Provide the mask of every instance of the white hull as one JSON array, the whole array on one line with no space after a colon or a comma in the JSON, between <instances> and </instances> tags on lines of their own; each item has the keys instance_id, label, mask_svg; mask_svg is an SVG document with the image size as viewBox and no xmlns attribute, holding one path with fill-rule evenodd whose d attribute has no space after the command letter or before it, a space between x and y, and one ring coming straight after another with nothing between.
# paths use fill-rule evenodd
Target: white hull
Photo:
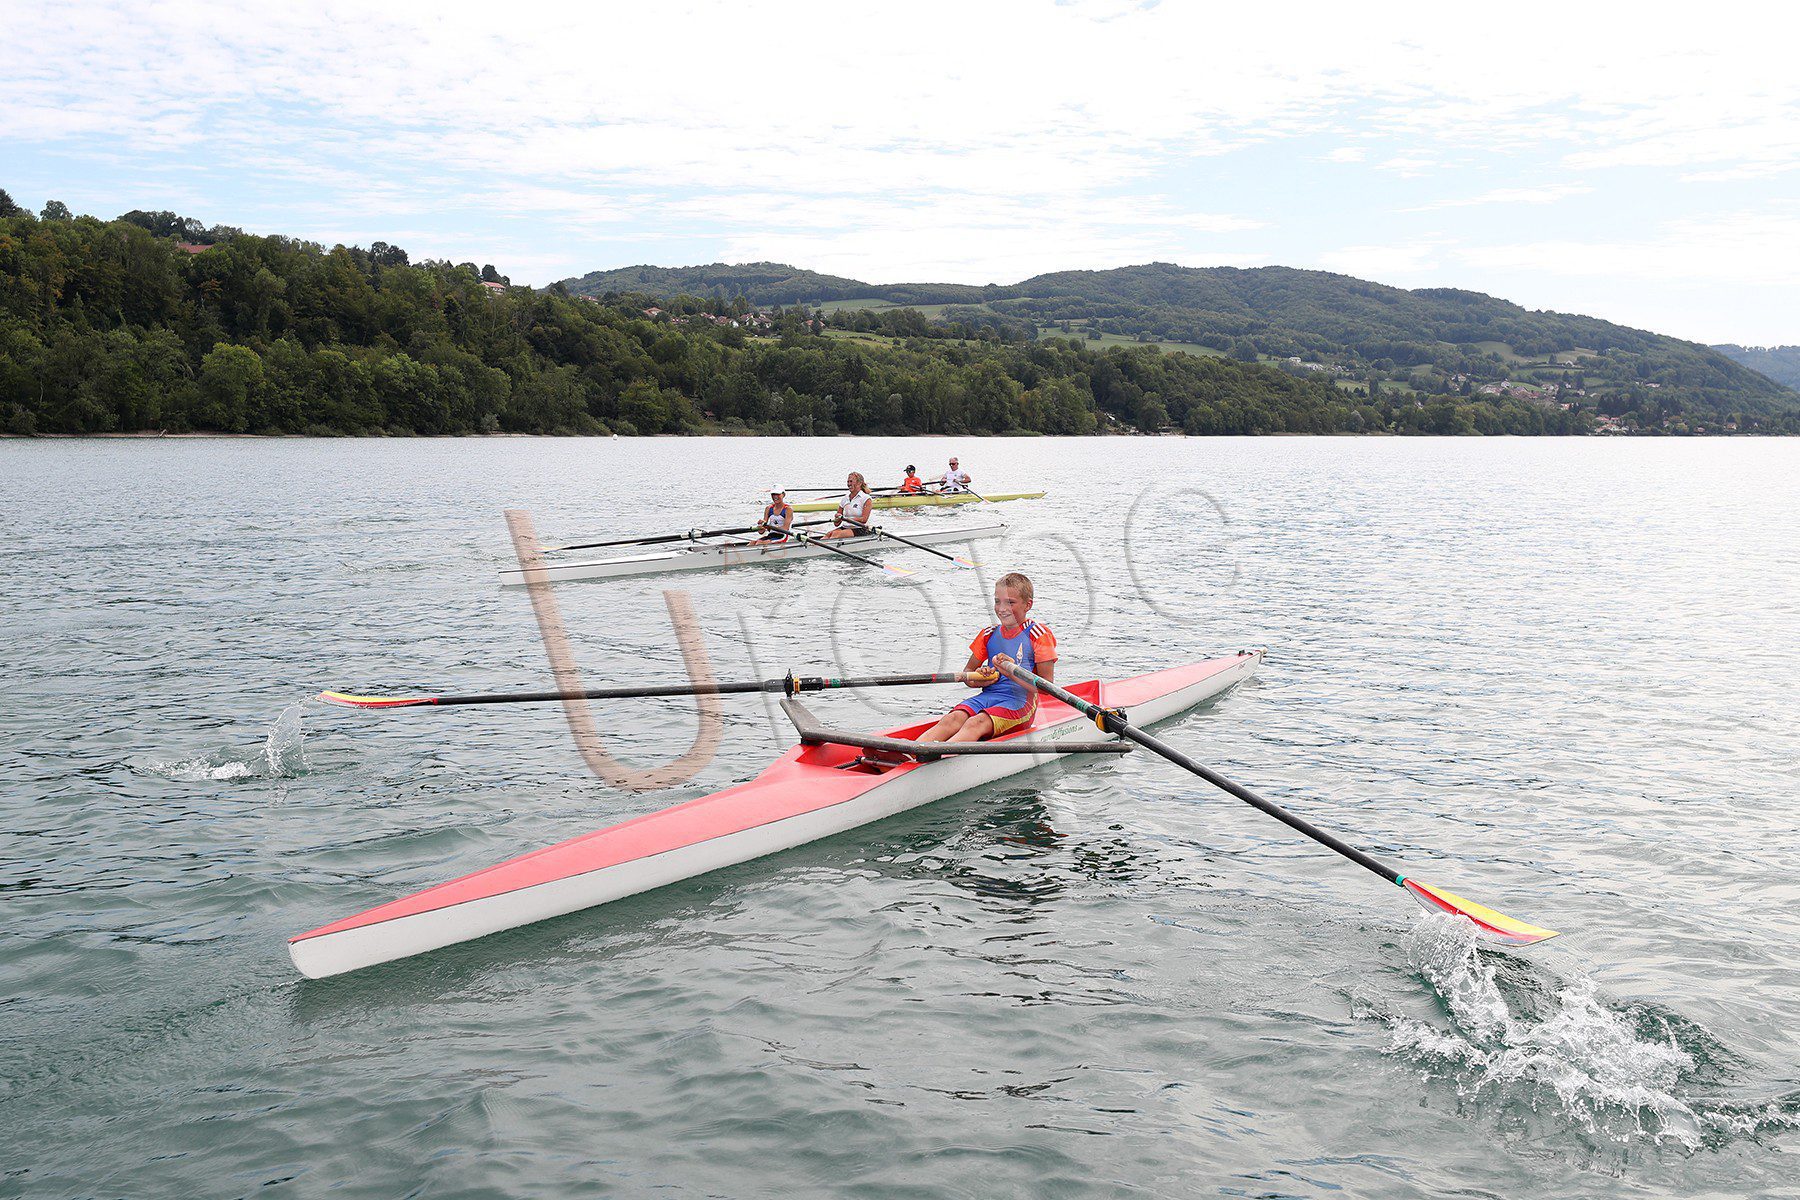
<instances>
[{"instance_id":1,"label":"white hull","mask_svg":"<svg viewBox=\"0 0 1800 1200\"><path fill-rule=\"evenodd\" d=\"M542 573L544 582L563 582L624 577L682 571L720 569L803 559L840 557L820 546L799 542L760 545L749 541L703 542L600 560L546 563ZM929 545L960 542L1001 535L1007 526L997 523L905 532L907 540ZM879 536L862 536L846 539L833 539L831 545L860 555L908 548L902 542ZM500 571L500 586L522 586L528 583L527 572L518 567Z\"/></svg>"}]
</instances>

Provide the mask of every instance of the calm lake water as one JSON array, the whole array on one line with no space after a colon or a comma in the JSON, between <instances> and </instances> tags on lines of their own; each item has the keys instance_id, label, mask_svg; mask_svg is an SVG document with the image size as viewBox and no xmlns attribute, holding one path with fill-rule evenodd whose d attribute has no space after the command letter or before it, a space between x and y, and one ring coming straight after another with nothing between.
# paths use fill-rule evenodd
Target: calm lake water
<instances>
[{"instance_id":1,"label":"calm lake water","mask_svg":"<svg viewBox=\"0 0 1800 1200\"><path fill-rule=\"evenodd\" d=\"M0 443L6 703L0 707L0 1194L37 1196L1072 1197L1797 1196L1800 1177L1800 441L850 440L193 441ZM1417 913L1404 894L1147 754L1024 775L834 839L568 918L329 981L302 981L285 954L286 936L500 859L746 779L792 742L776 711L757 699L729 700L722 751L687 784L649 793L616 791L587 773L555 706L359 713L314 704L319 689L483 691L547 687L547 662L525 593L494 586L511 555L502 510L526 509L547 543L747 523L767 481L826 487L855 467L886 483L909 461L936 472L954 449L982 488L1049 488L1046 501L892 517L897 530L1003 518L1006 538L975 545L980 571L909 553L910 583L836 560L559 587L563 616L593 683L680 677L662 589L687 592L724 678L958 667L999 570L1026 569L1063 647L1060 679L1126 675L1248 645L1269 648L1259 678L1160 731L1195 756L1428 880L1567 934L1526 952L1477 951L1458 923ZM615 752L644 765L676 758L694 735L691 704L634 700L598 709ZM949 692L900 690L820 698L813 707L843 726L874 728L947 706Z\"/></svg>"}]
</instances>

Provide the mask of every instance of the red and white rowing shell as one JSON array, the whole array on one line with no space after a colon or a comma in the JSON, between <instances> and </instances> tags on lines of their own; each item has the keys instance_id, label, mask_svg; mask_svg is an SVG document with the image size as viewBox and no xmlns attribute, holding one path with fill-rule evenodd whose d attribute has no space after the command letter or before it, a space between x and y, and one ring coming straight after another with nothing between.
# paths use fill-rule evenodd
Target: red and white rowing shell
<instances>
[{"instance_id":1,"label":"red and white rowing shell","mask_svg":"<svg viewBox=\"0 0 1800 1200\"><path fill-rule=\"evenodd\" d=\"M840 769L858 757L857 749L830 744L794 747L752 781L554 845L297 935L289 940L290 957L302 974L317 978L351 971L582 910L856 828L1062 757L1056 753L953 757L895 765L879 773ZM1137 725L1169 718L1251 677L1262 657L1258 651L1207 660L1103 685L1095 680L1069 688L1084 699L1125 710ZM1094 731L1088 720L1057 700L1044 697L1032 725L1007 736L1052 741L1092 741ZM888 731L886 736L910 738L930 727L928 722Z\"/></svg>"}]
</instances>

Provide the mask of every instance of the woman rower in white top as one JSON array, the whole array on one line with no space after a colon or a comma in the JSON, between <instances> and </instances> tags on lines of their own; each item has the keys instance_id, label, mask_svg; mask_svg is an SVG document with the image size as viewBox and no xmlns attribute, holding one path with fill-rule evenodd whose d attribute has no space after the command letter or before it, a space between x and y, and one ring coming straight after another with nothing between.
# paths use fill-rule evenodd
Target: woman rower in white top
<instances>
[{"instance_id":1,"label":"woman rower in white top","mask_svg":"<svg viewBox=\"0 0 1800 1200\"><path fill-rule=\"evenodd\" d=\"M871 518L873 500L868 491L864 476L859 472L851 472L847 478L847 497L839 504L834 523L834 529L823 536L832 539L859 536Z\"/></svg>"}]
</instances>

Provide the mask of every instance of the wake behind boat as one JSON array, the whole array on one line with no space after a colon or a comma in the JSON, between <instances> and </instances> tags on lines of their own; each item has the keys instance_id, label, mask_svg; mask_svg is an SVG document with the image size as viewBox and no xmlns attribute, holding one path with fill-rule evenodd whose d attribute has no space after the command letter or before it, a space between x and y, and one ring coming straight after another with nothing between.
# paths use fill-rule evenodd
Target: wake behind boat
<instances>
[{"instance_id":1,"label":"wake behind boat","mask_svg":"<svg viewBox=\"0 0 1800 1200\"><path fill-rule=\"evenodd\" d=\"M836 539L827 546L814 539L798 536L787 542L752 541L739 538L709 541L699 539L710 536L699 531L685 544L578 562L547 562L535 570L512 567L499 571L500 586L524 586L535 578L550 582L604 579L681 571L716 569L840 555L846 552L865 554L911 544L949 544L999 536L1007 530L1004 523L994 522L910 532L903 539L876 529L860 536Z\"/></svg>"},{"instance_id":2,"label":"wake behind boat","mask_svg":"<svg viewBox=\"0 0 1800 1200\"><path fill-rule=\"evenodd\" d=\"M1127 742L1093 742L1090 719L1072 706L1046 695L1029 725L991 742L916 742L929 720L874 735L844 734L825 729L794 697L795 691L886 682L947 682L961 677L905 677L888 681L794 680L714 688L722 692L787 690L784 705L802 741L750 782L552 846L298 935L289 942L290 957L302 974L317 978L351 971L578 911L846 831L1072 754L1121 752ZM1253 675L1263 653L1254 650L1109 683L1073 684L1068 693L1142 724L1167 719L1216 696ZM501 697L349 697L327 694L340 702L373 708L492 701ZM517 700L552 698L540 693Z\"/></svg>"}]
</instances>

